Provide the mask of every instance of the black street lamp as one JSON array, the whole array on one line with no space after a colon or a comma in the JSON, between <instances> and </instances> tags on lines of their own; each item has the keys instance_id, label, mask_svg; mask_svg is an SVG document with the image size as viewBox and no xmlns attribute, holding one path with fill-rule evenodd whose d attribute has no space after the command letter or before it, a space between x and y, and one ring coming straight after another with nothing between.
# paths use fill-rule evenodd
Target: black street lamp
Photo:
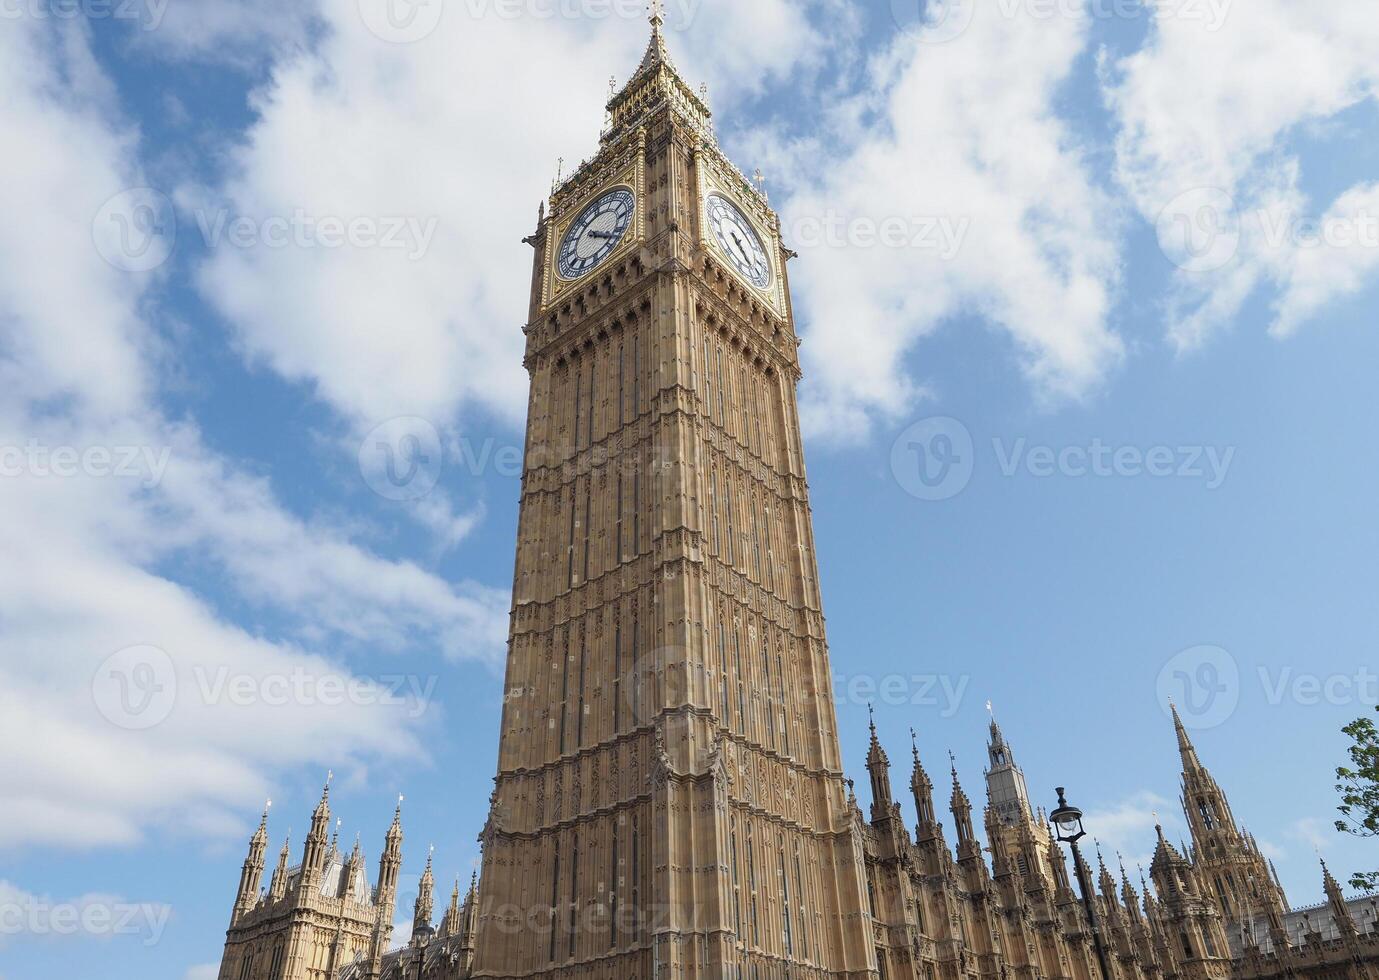
<instances>
[{"instance_id":1,"label":"black street lamp","mask_svg":"<svg viewBox=\"0 0 1379 980\"><path fill-rule=\"evenodd\" d=\"M1058 806L1050 816L1060 842L1070 845L1096 952L1104 980L1113 980L1102 939L1095 910L1088 872L1079 847L1079 841L1086 836L1082 811L1066 802L1066 789L1060 786L1056 791L1059 797Z\"/></svg>"}]
</instances>

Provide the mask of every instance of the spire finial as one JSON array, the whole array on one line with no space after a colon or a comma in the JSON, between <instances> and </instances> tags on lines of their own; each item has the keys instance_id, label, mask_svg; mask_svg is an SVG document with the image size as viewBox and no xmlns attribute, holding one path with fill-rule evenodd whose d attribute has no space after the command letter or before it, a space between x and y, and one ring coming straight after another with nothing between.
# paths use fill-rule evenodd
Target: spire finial
<instances>
[{"instance_id":1,"label":"spire finial","mask_svg":"<svg viewBox=\"0 0 1379 980\"><path fill-rule=\"evenodd\" d=\"M951 771L955 785L958 780L958 774L956 766L956 757L954 752L950 749L948 753L950 758Z\"/></svg>"},{"instance_id":2,"label":"spire finial","mask_svg":"<svg viewBox=\"0 0 1379 980\"><path fill-rule=\"evenodd\" d=\"M915 729L911 726L910 731L912 746L912 753L916 762L919 762L919 754L917 744L917 735Z\"/></svg>"},{"instance_id":3,"label":"spire finial","mask_svg":"<svg viewBox=\"0 0 1379 980\"><path fill-rule=\"evenodd\" d=\"M874 739L876 734L876 730L874 712L874 705L869 702L868 705L869 721L869 725L871 733Z\"/></svg>"},{"instance_id":4,"label":"spire finial","mask_svg":"<svg viewBox=\"0 0 1379 980\"><path fill-rule=\"evenodd\" d=\"M664 4L663 0L651 0L649 7L649 19L654 33L659 34L664 23Z\"/></svg>"}]
</instances>

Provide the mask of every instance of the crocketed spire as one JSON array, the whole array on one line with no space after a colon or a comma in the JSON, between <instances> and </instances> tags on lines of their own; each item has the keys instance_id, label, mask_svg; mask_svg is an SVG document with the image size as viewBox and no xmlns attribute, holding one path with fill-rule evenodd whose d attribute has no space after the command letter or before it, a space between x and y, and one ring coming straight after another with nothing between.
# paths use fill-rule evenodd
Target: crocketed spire
<instances>
[{"instance_id":1,"label":"crocketed spire","mask_svg":"<svg viewBox=\"0 0 1379 980\"><path fill-rule=\"evenodd\" d=\"M1175 726L1184 772L1194 772L1201 768L1200 760L1177 708L1176 704L1171 704L1171 711Z\"/></svg>"}]
</instances>

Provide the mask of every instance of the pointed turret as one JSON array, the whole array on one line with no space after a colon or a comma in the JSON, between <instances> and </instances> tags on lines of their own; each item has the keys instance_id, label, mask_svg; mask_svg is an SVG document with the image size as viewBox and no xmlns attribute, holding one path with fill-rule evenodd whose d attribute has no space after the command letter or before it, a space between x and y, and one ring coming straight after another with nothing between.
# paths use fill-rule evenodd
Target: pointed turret
<instances>
[{"instance_id":1,"label":"pointed turret","mask_svg":"<svg viewBox=\"0 0 1379 980\"><path fill-rule=\"evenodd\" d=\"M259 825L250 842L247 856L242 868L242 873L235 908L235 918L253 909L257 905L265 866L266 850L268 840L267 827L268 815L272 804L270 800L266 805Z\"/></svg>"},{"instance_id":2,"label":"pointed turret","mask_svg":"<svg viewBox=\"0 0 1379 980\"><path fill-rule=\"evenodd\" d=\"M1194 771L1202 768L1199 758L1178 710L1176 704L1170 704L1171 711L1177 735L1178 743L1184 771Z\"/></svg>"},{"instance_id":3,"label":"pointed turret","mask_svg":"<svg viewBox=\"0 0 1379 980\"><path fill-rule=\"evenodd\" d=\"M1343 939L1352 940L1359 936L1359 931L1344 896L1341 886L1331 873L1323 858L1321 864L1324 876L1324 889L1333 918Z\"/></svg>"},{"instance_id":4,"label":"pointed turret","mask_svg":"<svg viewBox=\"0 0 1379 980\"><path fill-rule=\"evenodd\" d=\"M950 809L953 815L960 845L969 844L975 841L975 833L972 818L972 807L970 801L960 783L955 757L950 753L953 792L950 804Z\"/></svg>"},{"instance_id":5,"label":"pointed turret","mask_svg":"<svg viewBox=\"0 0 1379 980\"><path fill-rule=\"evenodd\" d=\"M657 112L669 109L699 135L712 144L717 144L711 122L711 114L703 91L696 92L681 77L670 55L664 32L664 16L658 4L653 8L650 20L651 34L646 51L637 69L625 85L614 93L607 105L608 123L601 138L605 144L628 134Z\"/></svg>"},{"instance_id":6,"label":"pointed turret","mask_svg":"<svg viewBox=\"0 0 1379 980\"><path fill-rule=\"evenodd\" d=\"M329 799L333 773L327 776L321 799L313 814L310 831L307 836L304 847L301 880L302 889L309 891L315 884L319 882L328 858L329 838L331 815Z\"/></svg>"},{"instance_id":7,"label":"pointed turret","mask_svg":"<svg viewBox=\"0 0 1379 980\"><path fill-rule=\"evenodd\" d=\"M916 732L911 728L913 764L911 788L915 804L918 822L917 835L920 839L929 839L934 836L938 823L933 800L933 784L924 767L918 750Z\"/></svg>"},{"instance_id":8,"label":"pointed turret","mask_svg":"<svg viewBox=\"0 0 1379 980\"><path fill-rule=\"evenodd\" d=\"M1130 923L1135 926L1142 925L1143 918L1140 897L1128 876L1123 860L1120 864L1122 886L1121 893L1122 902Z\"/></svg>"},{"instance_id":9,"label":"pointed turret","mask_svg":"<svg viewBox=\"0 0 1379 980\"><path fill-rule=\"evenodd\" d=\"M380 861L377 885L379 905L386 903L391 906L395 904L397 887L402 861L403 833L401 819L401 810L403 799L400 795L395 812L394 819L385 838L385 845Z\"/></svg>"},{"instance_id":10,"label":"pointed turret","mask_svg":"<svg viewBox=\"0 0 1379 980\"><path fill-rule=\"evenodd\" d=\"M1233 935L1251 922L1265 917L1269 907L1281 915L1287 911L1286 897L1253 838L1237 824L1225 793L1202 761L1175 704L1171 709L1182 765L1182 803L1191 836L1192 849L1188 854L1203 888L1209 893L1228 920L1228 932Z\"/></svg>"},{"instance_id":11,"label":"pointed turret","mask_svg":"<svg viewBox=\"0 0 1379 980\"><path fill-rule=\"evenodd\" d=\"M664 23L664 9L660 0L653 0L650 19L652 34L646 51L638 69L638 73L663 65L673 66L666 43L663 31Z\"/></svg>"},{"instance_id":12,"label":"pointed turret","mask_svg":"<svg viewBox=\"0 0 1379 980\"><path fill-rule=\"evenodd\" d=\"M375 902L377 914L372 938L370 976L377 977L381 971L384 955L392 943L393 923L402 858L403 832L401 818L403 797L399 795L393 821L385 837L385 843L380 860Z\"/></svg>"},{"instance_id":13,"label":"pointed turret","mask_svg":"<svg viewBox=\"0 0 1379 980\"><path fill-rule=\"evenodd\" d=\"M890 767L888 757L880 744L872 710L869 705L869 718L870 742L866 765L870 777L872 794L872 803L871 812L873 821L884 819L892 814L892 790L889 773Z\"/></svg>"},{"instance_id":14,"label":"pointed turret","mask_svg":"<svg viewBox=\"0 0 1379 980\"><path fill-rule=\"evenodd\" d=\"M282 900L285 896L287 891L290 855L290 830L284 840L270 886L270 899L275 902Z\"/></svg>"},{"instance_id":15,"label":"pointed turret","mask_svg":"<svg viewBox=\"0 0 1379 980\"><path fill-rule=\"evenodd\" d=\"M428 939L432 932L431 924L434 911L434 896L433 850L428 855L426 866L420 882L418 895L414 908L413 939L414 944Z\"/></svg>"},{"instance_id":16,"label":"pointed turret","mask_svg":"<svg viewBox=\"0 0 1379 980\"><path fill-rule=\"evenodd\" d=\"M444 915L438 933L441 938L450 938L458 933L460 926L460 879L457 874L455 880L450 902Z\"/></svg>"}]
</instances>

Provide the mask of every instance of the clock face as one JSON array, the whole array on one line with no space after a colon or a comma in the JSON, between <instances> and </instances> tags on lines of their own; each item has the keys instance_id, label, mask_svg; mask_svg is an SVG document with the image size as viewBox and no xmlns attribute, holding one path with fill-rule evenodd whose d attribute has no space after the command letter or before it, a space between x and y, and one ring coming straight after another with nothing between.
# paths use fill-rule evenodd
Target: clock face
<instances>
[{"instance_id":1,"label":"clock face","mask_svg":"<svg viewBox=\"0 0 1379 980\"><path fill-rule=\"evenodd\" d=\"M602 263L621 243L631 225L635 207L635 198L630 190L620 188L605 193L587 207L571 225L560 247L558 266L560 276L567 281L580 278Z\"/></svg>"},{"instance_id":2,"label":"clock face","mask_svg":"<svg viewBox=\"0 0 1379 980\"><path fill-rule=\"evenodd\" d=\"M713 194L707 200L707 217L719 245L739 273L750 283L758 288L765 289L771 282L772 273L765 248L753 225L737 207L720 194Z\"/></svg>"}]
</instances>

